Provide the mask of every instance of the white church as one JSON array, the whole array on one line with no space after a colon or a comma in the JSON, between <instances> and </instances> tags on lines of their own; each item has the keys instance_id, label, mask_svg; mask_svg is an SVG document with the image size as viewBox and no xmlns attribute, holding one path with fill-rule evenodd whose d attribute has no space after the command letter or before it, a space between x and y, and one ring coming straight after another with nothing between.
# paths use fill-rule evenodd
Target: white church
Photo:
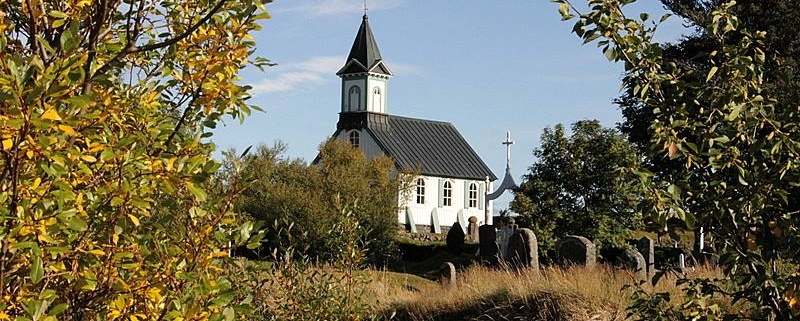
<instances>
[{"instance_id":1,"label":"white church","mask_svg":"<svg viewBox=\"0 0 800 321\"><path fill-rule=\"evenodd\" d=\"M364 152L367 157L372 158L382 154L392 158L398 171L415 170L420 174L412 180L411 194L400 196L398 222L414 232L442 232L441 227L450 227L457 221L466 229L468 217L476 216L481 224L492 224L492 200L496 198L506 189L515 186L507 166L505 181L496 192L490 193L497 178L452 124L445 122L397 116L389 113L388 98L388 83L393 74L382 58L365 14L345 64L336 74L342 79L341 106L337 127L333 137L347 141ZM510 147L511 141L507 140L504 144Z\"/></svg>"}]
</instances>

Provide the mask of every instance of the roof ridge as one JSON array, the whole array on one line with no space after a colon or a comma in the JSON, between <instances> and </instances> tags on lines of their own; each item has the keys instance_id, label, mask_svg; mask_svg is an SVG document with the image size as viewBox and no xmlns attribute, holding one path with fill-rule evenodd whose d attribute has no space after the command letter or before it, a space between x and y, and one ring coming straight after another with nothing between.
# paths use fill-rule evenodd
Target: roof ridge
<instances>
[{"instance_id":1,"label":"roof ridge","mask_svg":"<svg viewBox=\"0 0 800 321\"><path fill-rule=\"evenodd\" d=\"M391 118L396 118L415 121L431 123L437 123L446 124L454 127L452 123L446 121L434 120L419 118L405 116L395 115L389 114L391 115L387 115Z\"/></svg>"}]
</instances>

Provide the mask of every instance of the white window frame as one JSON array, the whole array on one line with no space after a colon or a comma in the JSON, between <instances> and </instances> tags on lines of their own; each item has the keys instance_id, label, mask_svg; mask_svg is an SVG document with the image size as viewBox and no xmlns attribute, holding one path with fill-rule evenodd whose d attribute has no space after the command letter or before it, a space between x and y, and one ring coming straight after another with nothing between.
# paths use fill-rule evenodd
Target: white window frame
<instances>
[{"instance_id":1,"label":"white window frame","mask_svg":"<svg viewBox=\"0 0 800 321\"><path fill-rule=\"evenodd\" d=\"M443 206L452 206L453 192L453 184L449 181L445 181L443 185L442 202Z\"/></svg>"},{"instance_id":2,"label":"white window frame","mask_svg":"<svg viewBox=\"0 0 800 321\"><path fill-rule=\"evenodd\" d=\"M418 178L416 182L416 204L425 204L425 180L422 178Z\"/></svg>"},{"instance_id":3,"label":"white window frame","mask_svg":"<svg viewBox=\"0 0 800 321\"><path fill-rule=\"evenodd\" d=\"M468 198L468 207L471 208L477 208L478 206L478 187L476 183L470 183L469 185Z\"/></svg>"}]
</instances>

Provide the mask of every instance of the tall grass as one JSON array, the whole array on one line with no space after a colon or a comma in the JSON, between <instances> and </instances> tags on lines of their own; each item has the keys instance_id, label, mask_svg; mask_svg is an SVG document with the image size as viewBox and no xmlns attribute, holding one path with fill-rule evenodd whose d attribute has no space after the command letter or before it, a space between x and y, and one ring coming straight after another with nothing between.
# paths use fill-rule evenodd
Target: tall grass
<instances>
[{"instance_id":1,"label":"tall grass","mask_svg":"<svg viewBox=\"0 0 800 321\"><path fill-rule=\"evenodd\" d=\"M528 270L494 269L481 266L473 266L458 274L457 286L445 289L434 282L422 282L410 287L397 281L397 275L375 272L367 289L367 297L372 299L373 307L383 312L381 317L402 320L623 320L634 289L624 287L637 283L634 275L628 271L616 270L601 265L591 269L576 267L565 268L547 267L538 272ZM673 277L666 277L653 290L672 293L674 297L681 298ZM720 274L715 269L703 268L692 272L693 277L713 277ZM681 303L679 298L674 304Z\"/></svg>"}]
</instances>

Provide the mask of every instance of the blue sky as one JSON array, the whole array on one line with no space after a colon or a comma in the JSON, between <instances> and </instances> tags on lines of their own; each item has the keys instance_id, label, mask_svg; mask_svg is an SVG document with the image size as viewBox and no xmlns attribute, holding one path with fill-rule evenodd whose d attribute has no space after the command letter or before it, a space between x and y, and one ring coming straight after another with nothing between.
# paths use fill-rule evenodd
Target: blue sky
<instances>
[{"instance_id":1,"label":"blue sky","mask_svg":"<svg viewBox=\"0 0 800 321\"><path fill-rule=\"evenodd\" d=\"M574 22L560 20L556 5L545 0L482 1L404 0L369 0L369 19L384 60L395 74L388 85L388 106L390 114L452 122L498 177L502 177L505 165L505 149L501 144L508 129L515 143L512 154L513 172L519 181L533 161L532 150L537 147L543 129L560 123L569 124L582 119L598 119L606 126L613 126L621 120L621 113L611 102L619 93L622 66L609 63L595 45L581 45L580 39L570 32ZM252 67L242 73L243 82L254 87L252 103L263 108L265 112L256 112L241 124L237 121L228 121L217 129L212 139L220 149L234 148L241 150L251 145L271 144L279 140L288 144L287 156L312 160L316 153L318 145L333 133L338 118L341 80L334 74L344 63L361 20L363 0L279 0L267 6L273 18L263 22L263 30L255 35L258 42L257 54L279 64L262 72ZM660 27L657 39L664 41L675 40L684 30L679 19L673 17ZM650 12L652 17L664 12L657 0L640 0L629 13ZM495 210L504 209L511 198L507 194L495 203Z\"/></svg>"}]
</instances>

